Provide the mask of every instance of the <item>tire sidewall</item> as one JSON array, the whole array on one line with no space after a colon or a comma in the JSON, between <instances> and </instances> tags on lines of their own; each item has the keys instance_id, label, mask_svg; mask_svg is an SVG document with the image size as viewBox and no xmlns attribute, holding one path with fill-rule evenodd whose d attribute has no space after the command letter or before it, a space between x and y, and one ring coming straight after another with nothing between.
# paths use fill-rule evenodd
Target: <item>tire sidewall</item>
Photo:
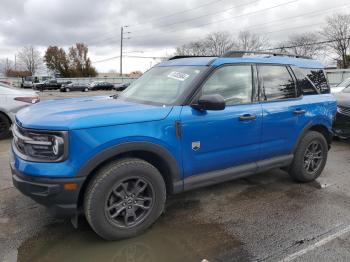
<instances>
[{"instance_id":1,"label":"tire sidewall","mask_svg":"<svg viewBox=\"0 0 350 262\"><path fill-rule=\"evenodd\" d=\"M323 170L325 166L327 161L328 151L328 145L326 140L323 135L318 132L313 131L309 131L302 139L297 148L294 158L291 170L291 174L292 178L300 182L307 182L312 181L319 177ZM319 142L322 148L322 161L317 171L311 174L306 171L304 167L304 158L305 152L309 145L315 141Z\"/></svg>"},{"instance_id":2,"label":"tire sidewall","mask_svg":"<svg viewBox=\"0 0 350 262\"><path fill-rule=\"evenodd\" d=\"M133 160L128 163L124 161L111 165L107 168L103 169L99 174L100 177L95 180L96 183L93 183L90 191L87 196L84 207L87 219L97 234L106 239L112 240L126 238L134 236L138 234L150 226L159 216L163 210L165 199L165 187L164 182L158 170L146 162L141 160ZM105 211L105 204L112 188L120 182L128 178L136 176L142 178L152 185L154 193L154 200L152 208L143 222L131 228L123 228L115 226L106 216Z\"/></svg>"},{"instance_id":3,"label":"tire sidewall","mask_svg":"<svg viewBox=\"0 0 350 262\"><path fill-rule=\"evenodd\" d=\"M0 114L0 121L5 123L6 125L6 130L4 132L0 132L0 139L6 138L10 133L10 127L11 125L9 120L6 115L5 115L1 113Z\"/></svg>"}]
</instances>

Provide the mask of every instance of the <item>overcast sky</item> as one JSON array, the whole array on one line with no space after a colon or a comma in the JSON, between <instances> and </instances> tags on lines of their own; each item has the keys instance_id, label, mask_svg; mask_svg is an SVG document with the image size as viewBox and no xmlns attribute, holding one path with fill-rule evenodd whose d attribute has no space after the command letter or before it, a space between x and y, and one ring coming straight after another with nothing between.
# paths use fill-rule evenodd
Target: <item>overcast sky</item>
<instances>
[{"instance_id":1,"label":"overcast sky","mask_svg":"<svg viewBox=\"0 0 350 262\"><path fill-rule=\"evenodd\" d=\"M112 57L119 56L120 40L120 26L125 25L130 25L124 30L131 33L124 35L131 38L125 40L125 55L133 56L160 57L170 54L174 51L174 47L202 37L211 32L218 31L230 31L233 35L242 30L248 30L252 32L266 35L273 42L279 42L287 39L289 34L310 31L318 31L324 24L326 17L336 12L345 12L350 13L350 0L215 0L76 0L0 0L1 5L0 18L0 58L6 58L13 59L14 55L21 47L31 45L38 47L43 53L47 46L52 45L62 46L67 48L77 42L85 42L89 47L90 57L100 72L107 72L111 70L119 71L119 59L113 59L103 62L97 62ZM124 72L135 70L145 70L160 60L156 59L146 59L126 57L124 61Z\"/></svg>"}]
</instances>

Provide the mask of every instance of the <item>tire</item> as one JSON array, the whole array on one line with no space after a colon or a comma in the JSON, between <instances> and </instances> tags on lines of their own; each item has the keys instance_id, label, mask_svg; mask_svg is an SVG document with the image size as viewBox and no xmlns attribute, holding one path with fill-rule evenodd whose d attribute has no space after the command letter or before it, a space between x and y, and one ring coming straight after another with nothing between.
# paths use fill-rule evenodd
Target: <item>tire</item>
<instances>
[{"instance_id":1,"label":"tire","mask_svg":"<svg viewBox=\"0 0 350 262\"><path fill-rule=\"evenodd\" d=\"M164 181L158 170L151 164L143 160L135 158L127 158L121 160L113 161L98 171L95 177L89 184L85 192L84 199L84 212L87 220L92 228L98 235L107 240L114 240L127 238L135 236L141 233L154 223L163 211L166 198L166 189ZM133 186L135 190L132 192ZM135 216L129 215L133 213ZM139 186L135 187L136 183Z\"/></svg>"},{"instance_id":2,"label":"tire","mask_svg":"<svg viewBox=\"0 0 350 262\"><path fill-rule=\"evenodd\" d=\"M10 129L11 123L8 117L2 113L0 113L0 139L3 139L9 136L10 132Z\"/></svg>"},{"instance_id":3,"label":"tire","mask_svg":"<svg viewBox=\"0 0 350 262\"><path fill-rule=\"evenodd\" d=\"M87 88L86 88L82 91L87 92L90 90Z\"/></svg>"},{"instance_id":4,"label":"tire","mask_svg":"<svg viewBox=\"0 0 350 262\"><path fill-rule=\"evenodd\" d=\"M327 160L328 150L328 146L327 142L325 138L321 133L313 131L309 131L301 140L295 152L293 161L289 169L289 173L293 180L300 182L309 182L314 180L319 177L323 170Z\"/></svg>"},{"instance_id":5,"label":"tire","mask_svg":"<svg viewBox=\"0 0 350 262\"><path fill-rule=\"evenodd\" d=\"M66 93L67 92L70 92L70 89L69 88L65 88Z\"/></svg>"}]
</instances>

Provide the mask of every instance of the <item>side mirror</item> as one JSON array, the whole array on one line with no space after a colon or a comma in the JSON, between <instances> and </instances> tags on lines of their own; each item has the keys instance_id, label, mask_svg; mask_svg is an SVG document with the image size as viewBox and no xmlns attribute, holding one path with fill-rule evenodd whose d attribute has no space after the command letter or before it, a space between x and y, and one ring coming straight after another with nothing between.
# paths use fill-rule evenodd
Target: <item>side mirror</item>
<instances>
[{"instance_id":1,"label":"side mirror","mask_svg":"<svg viewBox=\"0 0 350 262\"><path fill-rule=\"evenodd\" d=\"M203 95L198 99L196 104L192 104L191 106L196 109L201 110L224 110L225 108L225 101L223 97L221 95L217 94L214 94L210 95Z\"/></svg>"}]
</instances>

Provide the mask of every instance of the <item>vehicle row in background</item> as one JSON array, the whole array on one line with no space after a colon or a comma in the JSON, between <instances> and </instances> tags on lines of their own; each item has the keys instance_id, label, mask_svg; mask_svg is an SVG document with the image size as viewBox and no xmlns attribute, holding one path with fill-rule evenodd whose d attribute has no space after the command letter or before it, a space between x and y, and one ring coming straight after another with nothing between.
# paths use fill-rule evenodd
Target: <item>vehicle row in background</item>
<instances>
[{"instance_id":1,"label":"vehicle row in background","mask_svg":"<svg viewBox=\"0 0 350 262\"><path fill-rule=\"evenodd\" d=\"M114 89L114 84L107 82L101 82L83 83L78 82L76 83L71 83L65 84L60 87L60 91L63 92L77 91L81 91L85 92L99 90L110 90Z\"/></svg>"}]
</instances>

